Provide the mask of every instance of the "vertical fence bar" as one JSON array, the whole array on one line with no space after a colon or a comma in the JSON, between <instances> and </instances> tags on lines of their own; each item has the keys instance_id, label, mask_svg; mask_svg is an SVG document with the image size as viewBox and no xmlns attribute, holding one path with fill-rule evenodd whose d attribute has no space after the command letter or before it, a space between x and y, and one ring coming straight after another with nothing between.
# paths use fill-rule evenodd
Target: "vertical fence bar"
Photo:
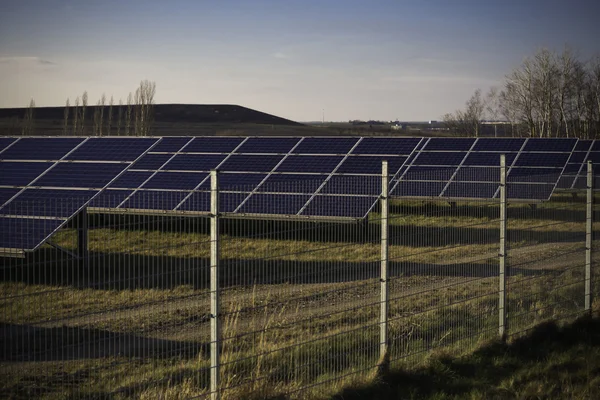
<instances>
[{"instance_id":1,"label":"vertical fence bar","mask_svg":"<svg viewBox=\"0 0 600 400\"><path fill-rule=\"evenodd\" d=\"M382 181L381 204L381 254L380 277L380 300L381 304L380 311L380 367L386 369L388 366L389 355L388 350L388 280L389 238L389 187L388 161L382 161Z\"/></svg>"},{"instance_id":2,"label":"vertical fence bar","mask_svg":"<svg viewBox=\"0 0 600 400\"><path fill-rule=\"evenodd\" d=\"M592 253L592 235L593 213L593 170L592 161L587 161L587 191L586 214L586 247L585 270L585 311L591 312L592 299L591 294L591 275Z\"/></svg>"},{"instance_id":3,"label":"vertical fence bar","mask_svg":"<svg viewBox=\"0 0 600 400\"><path fill-rule=\"evenodd\" d=\"M507 204L506 200L507 196L506 179L506 158L503 153L500 157L500 232L499 255L499 337L504 340L506 337L507 326L506 328L506 245L506 235L507 231L506 220L506 210Z\"/></svg>"},{"instance_id":4,"label":"vertical fence bar","mask_svg":"<svg viewBox=\"0 0 600 400\"><path fill-rule=\"evenodd\" d=\"M219 237L219 193L218 174L217 170L211 170L211 209L210 234L211 238L210 257L211 266L210 271L211 332L211 337L210 358L211 366L210 387L212 400L218 400L220 396L219 390L220 370L220 354L219 350L220 328L220 322L219 315L220 311L219 284L219 262L220 258Z\"/></svg>"}]
</instances>

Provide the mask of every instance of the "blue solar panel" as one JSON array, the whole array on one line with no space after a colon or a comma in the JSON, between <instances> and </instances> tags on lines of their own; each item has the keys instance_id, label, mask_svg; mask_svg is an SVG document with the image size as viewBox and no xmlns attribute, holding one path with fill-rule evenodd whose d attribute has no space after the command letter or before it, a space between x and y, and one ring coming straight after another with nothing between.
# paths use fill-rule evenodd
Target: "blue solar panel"
<instances>
[{"instance_id":1,"label":"blue solar panel","mask_svg":"<svg viewBox=\"0 0 600 400\"><path fill-rule=\"evenodd\" d=\"M108 186L111 188L129 188L136 189L151 176L154 172L140 171L127 171Z\"/></svg>"},{"instance_id":2,"label":"blue solar panel","mask_svg":"<svg viewBox=\"0 0 600 400\"><path fill-rule=\"evenodd\" d=\"M366 175L362 176L348 176L332 175L323 188L320 193L331 194L345 194L368 195L377 195L381 194L381 183L382 179L381 176L370 176Z\"/></svg>"},{"instance_id":3,"label":"blue solar panel","mask_svg":"<svg viewBox=\"0 0 600 400\"><path fill-rule=\"evenodd\" d=\"M590 152L588 155L587 159L584 161L592 161L593 164L600 164L600 152ZM595 142L600 144L600 140L599 140Z\"/></svg>"},{"instance_id":4,"label":"blue solar panel","mask_svg":"<svg viewBox=\"0 0 600 400\"><path fill-rule=\"evenodd\" d=\"M421 152L417 157L413 163L415 165L437 165L458 166L462 161L467 153L465 152Z\"/></svg>"},{"instance_id":5,"label":"blue solar panel","mask_svg":"<svg viewBox=\"0 0 600 400\"><path fill-rule=\"evenodd\" d=\"M98 192L90 190L68 190L46 189L26 189L13 200L0 209L0 214L7 215L42 216L69 218Z\"/></svg>"},{"instance_id":6,"label":"blue solar panel","mask_svg":"<svg viewBox=\"0 0 600 400\"><path fill-rule=\"evenodd\" d=\"M422 150L427 151L468 151L474 143L475 139L473 138L431 138Z\"/></svg>"},{"instance_id":7,"label":"blue solar panel","mask_svg":"<svg viewBox=\"0 0 600 400\"><path fill-rule=\"evenodd\" d=\"M550 154L542 153L521 153L514 165L517 166L542 167L550 167L563 168L567 162L570 155L569 153L554 153Z\"/></svg>"},{"instance_id":8,"label":"blue solar panel","mask_svg":"<svg viewBox=\"0 0 600 400\"><path fill-rule=\"evenodd\" d=\"M586 152L590 149L594 141L592 140L578 140L578 141L573 151Z\"/></svg>"},{"instance_id":9,"label":"blue solar panel","mask_svg":"<svg viewBox=\"0 0 600 400\"><path fill-rule=\"evenodd\" d=\"M52 163L40 162L34 162L30 163L24 162L0 162L0 185L5 186L26 186L33 180L38 177L41 173L53 165Z\"/></svg>"},{"instance_id":10,"label":"blue solar panel","mask_svg":"<svg viewBox=\"0 0 600 400\"><path fill-rule=\"evenodd\" d=\"M208 173L182 172L158 172L148 181L142 187L146 189L162 189L185 190L194 190L208 175Z\"/></svg>"},{"instance_id":11,"label":"blue solar panel","mask_svg":"<svg viewBox=\"0 0 600 400\"><path fill-rule=\"evenodd\" d=\"M407 159L407 156L350 156L345 159L336 172L339 173L368 174L381 174L382 170L382 160L388 160L388 171L390 175L394 175Z\"/></svg>"},{"instance_id":12,"label":"blue solar panel","mask_svg":"<svg viewBox=\"0 0 600 400\"><path fill-rule=\"evenodd\" d=\"M569 159L569 163L578 163L580 164L585 161L587 153L585 152L573 152L572 154L571 152L571 157Z\"/></svg>"},{"instance_id":13,"label":"blue solar panel","mask_svg":"<svg viewBox=\"0 0 600 400\"><path fill-rule=\"evenodd\" d=\"M22 218L12 218L0 217L0 248L11 249L32 250L61 225L65 220L57 220Z\"/></svg>"},{"instance_id":14,"label":"blue solar panel","mask_svg":"<svg viewBox=\"0 0 600 400\"><path fill-rule=\"evenodd\" d=\"M489 166L500 167L500 153L486 152L472 152L468 154L468 155L463 164L463 165L468 166ZM511 166L518 153L506 153L506 165Z\"/></svg>"},{"instance_id":15,"label":"blue solar panel","mask_svg":"<svg viewBox=\"0 0 600 400\"><path fill-rule=\"evenodd\" d=\"M0 188L0 207L20 191L20 189L6 188Z\"/></svg>"},{"instance_id":16,"label":"blue solar panel","mask_svg":"<svg viewBox=\"0 0 600 400\"><path fill-rule=\"evenodd\" d=\"M211 192L194 192L178 209L179 211L202 212L210 212ZM233 212L250 193L220 193L219 195L219 212L228 213Z\"/></svg>"},{"instance_id":17,"label":"blue solar panel","mask_svg":"<svg viewBox=\"0 0 600 400\"><path fill-rule=\"evenodd\" d=\"M456 182L451 182L442 197L457 198L485 198L489 199L493 198L499 186L499 183L478 183Z\"/></svg>"},{"instance_id":18,"label":"blue solar panel","mask_svg":"<svg viewBox=\"0 0 600 400\"><path fill-rule=\"evenodd\" d=\"M192 139L189 137L163 137L157 145L152 148L152 152L176 152L181 151L184 145Z\"/></svg>"},{"instance_id":19,"label":"blue solar panel","mask_svg":"<svg viewBox=\"0 0 600 400\"><path fill-rule=\"evenodd\" d=\"M201 172L202 171L208 172L213 169L214 169L225 159L226 155L216 154L182 154L177 155L162 168L164 170L172 170L195 171Z\"/></svg>"},{"instance_id":20,"label":"blue solar panel","mask_svg":"<svg viewBox=\"0 0 600 400\"><path fill-rule=\"evenodd\" d=\"M93 163L59 163L53 168L35 182L35 186L58 187L98 188L101 188L105 186L127 167L123 164Z\"/></svg>"},{"instance_id":21,"label":"blue solar panel","mask_svg":"<svg viewBox=\"0 0 600 400\"><path fill-rule=\"evenodd\" d=\"M357 142L359 138L320 138L308 137L303 140L294 151L295 154L332 154L336 155L343 154L347 154Z\"/></svg>"},{"instance_id":22,"label":"blue solar panel","mask_svg":"<svg viewBox=\"0 0 600 400\"><path fill-rule=\"evenodd\" d=\"M557 188L562 189L570 189L576 177L576 175L562 175L559 180L557 184Z\"/></svg>"},{"instance_id":23,"label":"blue solar panel","mask_svg":"<svg viewBox=\"0 0 600 400\"><path fill-rule=\"evenodd\" d=\"M293 155L292 156L288 156L276 170L278 172L289 172L312 173L327 173L332 172L343 159L343 156L317 156Z\"/></svg>"},{"instance_id":24,"label":"blue solar panel","mask_svg":"<svg viewBox=\"0 0 600 400\"><path fill-rule=\"evenodd\" d=\"M90 207L107 208L115 208L129 196L134 191L130 190L113 190L105 189L97 196L90 202Z\"/></svg>"},{"instance_id":25,"label":"blue solar panel","mask_svg":"<svg viewBox=\"0 0 600 400\"><path fill-rule=\"evenodd\" d=\"M577 139L565 138L535 138L537 139L530 138L527 142L523 151L556 152L571 152L576 144Z\"/></svg>"},{"instance_id":26,"label":"blue solar panel","mask_svg":"<svg viewBox=\"0 0 600 400\"><path fill-rule=\"evenodd\" d=\"M525 184L513 183L507 186L507 198L517 200L529 200L531 199L544 200L548 199L551 195L553 191L554 185L552 184Z\"/></svg>"},{"instance_id":27,"label":"blue solar panel","mask_svg":"<svg viewBox=\"0 0 600 400\"><path fill-rule=\"evenodd\" d=\"M577 163L579 164L567 164L564 169L563 174L572 174L576 175L579 171L581 167L581 163Z\"/></svg>"},{"instance_id":28,"label":"blue solar panel","mask_svg":"<svg viewBox=\"0 0 600 400\"><path fill-rule=\"evenodd\" d=\"M314 197L304 210L301 215L308 216L339 217L364 218L376 202L378 197L337 196L319 195Z\"/></svg>"},{"instance_id":29,"label":"blue solar panel","mask_svg":"<svg viewBox=\"0 0 600 400\"><path fill-rule=\"evenodd\" d=\"M219 174L218 181L220 190L240 191L244 191L246 192L254 190L261 181L266 178L267 174L249 173L224 173ZM210 176L197 190L210 190L211 186Z\"/></svg>"},{"instance_id":30,"label":"blue solar panel","mask_svg":"<svg viewBox=\"0 0 600 400\"><path fill-rule=\"evenodd\" d=\"M283 194L269 194L255 193L245 202L238 212L240 213L261 214L286 215L296 215L308 200L311 197L307 195Z\"/></svg>"},{"instance_id":31,"label":"blue solar panel","mask_svg":"<svg viewBox=\"0 0 600 400\"><path fill-rule=\"evenodd\" d=\"M0 152L1 152L16 140L17 140L16 138L2 137L0 137ZM1 158L1 154L0 156Z\"/></svg>"},{"instance_id":32,"label":"blue solar panel","mask_svg":"<svg viewBox=\"0 0 600 400\"><path fill-rule=\"evenodd\" d=\"M421 138L385 138L365 137L356 147L352 153L355 154L368 154L381 155L385 154L392 155L408 155L415 149Z\"/></svg>"},{"instance_id":33,"label":"blue solar panel","mask_svg":"<svg viewBox=\"0 0 600 400\"><path fill-rule=\"evenodd\" d=\"M417 145L415 149L416 150L421 150L427 144L428 140L429 139L422 138L418 144Z\"/></svg>"},{"instance_id":34,"label":"blue solar panel","mask_svg":"<svg viewBox=\"0 0 600 400\"><path fill-rule=\"evenodd\" d=\"M170 159L174 155L164 154L146 154L131 166L130 169L151 170L157 170Z\"/></svg>"},{"instance_id":35,"label":"blue solar panel","mask_svg":"<svg viewBox=\"0 0 600 400\"><path fill-rule=\"evenodd\" d=\"M454 178L455 181L469 182L500 182L500 167L461 167Z\"/></svg>"},{"instance_id":36,"label":"blue solar panel","mask_svg":"<svg viewBox=\"0 0 600 400\"><path fill-rule=\"evenodd\" d=\"M300 138L280 138L252 137L245 141L236 152L239 153L276 153L280 154L287 153L297 144Z\"/></svg>"},{"instance_id":37,"label":"blue solar panel","mask_svg":"<svg viewBox=\"0 0 600 400\"><path fill-rule=\"evenodd\" d=\"M591 148L591 151L600 151L600 140L595 140Z\"/></svg>"},{"instance_id":38,"label":"blue solar panel","mask_svg":"<svg viewBox=\"0 0 600 400\"><path fill-rule=\"evenodd\" d=\"M412 165L402 176L402 180L427 180L431 181L436 180L441 180L446 181L450 179L456 170L456 167L430 167L416 166Z\"/></svg>"},{"instance_id":39,"label":"blue solar panel","mask_svg":"<svg viewBox=\"0 0 600 400\"><path fill-rule=\"evenodd\" d=\"M433 182L411 181L400 181L397 186L393 190L391 195L395 196L412 197L432 197L439 196L441 192L444 188L447 182Z\"/></svg>"},{"instance_id":40,"label":"blue solar panel","mask_svg":"<svg viewBox=\"0 0 600 400\"><path fill-rule=\"evenodd\" d=\"M232 171L241 172L245 171L256 172L269 172L280 162L284 155L248 155L232 154L218 169L222 171Z\"/></svg>"},{"instance_id":41,"label":"blue solar panel","mask_svg":"<svg viewBox=\"0 0 600 400\"><path fill-rule=\"evenodd\" d=\"M20 160L57 160L63 157L76 146L84 140L80 138L23 138L0 154L0 159L11 160L19 159Z\"/></svg>"},{"instance_id":42,"label":"blue solar panel","mask_svg":"<svg viewBox=\"0 0 600 400\"><path fill-rule=\"evenodd\" d=\"M237 137L197 137L185 148L186 152L216 153L231 153L243 140L243 138Z\"/></svg>"},{"instance_id":43,"label":"blue solar panel","mask_svg":"<svg viewBox=\"0 0 600 400\"><path fill-rule=\"evenodd\" d=\"M515 138L506 139L508 138L479 138L477 142L473 148L473 151L480 151L503 152L518 152L521 148L526 139Z\"/></svg>"},{"instance_id":44,"label":"blue solar panel","mask_svg":"<svg viewBox=\"0 0 600 400\"><path fill-rule=\"evenodd\" d=\"M121 206L119 208L137 209L146 210L158 210L169 211L174 209L190 192L172 191L154 191L138 190Z\"/></svg>"},{"instance_id":45,"label":"blue solar panel","mask_svg":"<svg viewBox=\"0 0 600 400\"><path fill-rule=\"evenodd\" d=\"M259 192L270 192L297 193L312 194L319 188L326 179L327 175L294 174L271 174L267 179L257 190Z\"/></svg>"},{"instance_id":46,"label":"blue solar panel","mask_svg":"<svg viewBox=\"0 0 600 400\"><path fill-rule=\"evenodd\" d=\"M148 138L90 138L76 150L65 159L71 160L104 161L134 161L151 147L157 140Z\"/></svg>"},{"instance_id":47,"label":"blue solar panel","mask_svg":"<svg viewBox=\"0 0 600 400\"><path fill-rule=\"evenodd\" d=\"M513 167L509 172L507 178L507 182L537 182L556 183L561 173L560 169L552 168L519 168Z\"/></svg>"}]
</instances>

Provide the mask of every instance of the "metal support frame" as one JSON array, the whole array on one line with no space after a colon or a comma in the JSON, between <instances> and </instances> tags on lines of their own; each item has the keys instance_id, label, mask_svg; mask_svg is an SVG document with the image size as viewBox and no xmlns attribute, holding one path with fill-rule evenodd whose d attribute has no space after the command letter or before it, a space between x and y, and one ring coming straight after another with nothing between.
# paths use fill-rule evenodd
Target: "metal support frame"
<instances>
[{"instance_id":1,"label":"metal support frame","mask_svg":"<svg viewBox=\"0 0 600 400\"><path fill-rule=\"evenodd\" d=\"M218 400L220 397L220 335L221 331L220 322L219 271L220 250L219 241L219 194L218 171L213 169L210 174L211 184L211 206L210 234L211 238L210 253L210 292L211 324L210 329L211 333L210 356L211 367L210 380L211 400Z\"/></svg>"},{"instance_id":2,"label":"metal support frame","mask_svg":"<svg viewBox=\"0 0 600 400\"><path fill-rule=\"evenodd\" d=\"M388 365L389 355L388 324L388 308L389 304L388 295L388 289L389 231L389 185L388 162L383 160L382 165L382 181L381 204L381 253L380 276L380 345L380 368L387 369Z\"/></svg>"},{"instance_id":3,"label":"metal support frame","mask_svg":"<svg viewBox=\"0 0 600 400\"><path fill-rule=\"evenodd\" d=\"M87 209L85 206L79 213L77 219L78 242L77 243L77 254L81 264L83 267L87 267L89 263L88 242L88 218Z\"/></svg>"},{"instance_id":4,"label":"metal support frame","mask_svg":"<svg viewBox=\"0 0 600 400\"><path fill-rule=\"evenodd\" d=\"M586 245L585 268L585 311L590 312L591 314L592 297L591 290L592 256L593 211L593 170L592 161L587 161L587 191L586 214Z\"/></svg>"},{"instance_id":5,"label":"metal support frame","mask_svg":"<svg viewBox=\"0 0 600 400\"><path fill-rule=\"evenodd\" d=\"M499 336L503 341L507 336L506 310L506 258L507 254L506 243L507 230L506 217L507 198L506 177L506 158L503 153L500 157L500 220L499 255L499 332Z\"/></svg>"}]
</instances>

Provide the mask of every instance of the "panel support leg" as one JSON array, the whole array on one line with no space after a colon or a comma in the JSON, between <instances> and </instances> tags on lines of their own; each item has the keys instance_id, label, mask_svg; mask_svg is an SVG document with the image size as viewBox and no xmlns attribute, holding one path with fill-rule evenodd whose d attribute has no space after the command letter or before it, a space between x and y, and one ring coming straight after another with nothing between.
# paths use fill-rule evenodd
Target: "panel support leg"
<instances>
[{"instance_id":1,"label":"panel support leg","mask_svg":"<svg viewBox=\"0 0 600 400\"><path fill-rule=\"evenodd\" d=\"M506 340L507 330L506 314L507 309L506 304L506 260L507 256L506 241L507 232L506 217L507 213L506 211L507 205L506 196L507 192L506 183L506 159L504 154L502 154L500 160L500 219L499 252L499 333L501 340Z\"/></svg>"},{"instance_id":2,"label":"panel support leg","mask_svg":"<svg viewBox=\"0 0 600 400\"><path fill-rule=\"evenodd\" d=\"M586 246L585 269L585 311L591 313L593 300L591 291L592 271L592 245L593 223L593 170L592 161L587 161L587 191L586 214Z\"/></svg>"}]
</instances>

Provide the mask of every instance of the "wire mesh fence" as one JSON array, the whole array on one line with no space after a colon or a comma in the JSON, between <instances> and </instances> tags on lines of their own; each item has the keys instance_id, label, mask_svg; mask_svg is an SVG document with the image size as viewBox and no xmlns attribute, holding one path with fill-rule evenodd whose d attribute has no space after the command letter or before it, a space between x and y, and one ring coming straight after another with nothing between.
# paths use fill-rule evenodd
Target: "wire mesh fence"
<instances>
[{"instance_id":1,"label":"wire mesh fence","mask_svg":"<svg viewBox=\"0 0 600 400\"><path fill-rule=\"evenodd\" d=\"M261 185L229 185L225 172L217 175L213 189L195 195L196 201L212 205L211 213L165 212L183 201L182 191L144 192L125 210L114 209L132 194L107 195L66 223L63 214L81 202L75 196L72 201L35 200L2 209L6 215L29 215L29 220L4 217L2 234L18 243L36 242L44 232L56 230L41 247L25 252L6 248L0 259L1 395L14 398L227 398L282 396L290 398L327 398L345 386L369 381L383 368L414 368L440 349L451 354L463 354L492 339L520 335L546 320L569 320L599 307L593 301L600 290L595 233L599 227L598 208L585 190L574 193L555 193L549 201L537 203L511 201L511 181L506 182L504 198L497 190L502 178L500 167L461 172L452 187L443 168L429 168L402 179L425 188L445 185L445 197L395 198L399 177L340 177L330 184L322 179L275 177ZM361 199L380 198L365 218L339 218L360 213ZM458 193L470 199L455 200Z\"/></svg>"}]
</instances>

